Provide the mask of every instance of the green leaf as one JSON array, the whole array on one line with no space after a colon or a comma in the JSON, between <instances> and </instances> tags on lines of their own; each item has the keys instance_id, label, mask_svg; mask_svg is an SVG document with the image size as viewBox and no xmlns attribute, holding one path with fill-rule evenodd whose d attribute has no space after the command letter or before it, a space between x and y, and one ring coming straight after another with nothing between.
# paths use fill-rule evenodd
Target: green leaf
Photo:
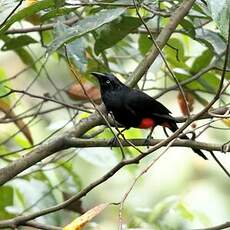
<instances>
[{"instance_id":1,"label":"green leaf","mask_svg":"<svg viewBox=\"0 0 230 230\"><path fill-rule=\"evenodd\" d=\"M95 52L97 55L99 54L106 49L110 48L111 47L121 40L126 36L132 31L140 26L142 23L140 19L136 17L121 16L121 17L108 24L103 26L96 31L96 41L94 47Z\"/></svg>"},{"instance_id":2,"label":"green leaf","mask_svg":"<svg viewBox=\"0 0 230 230\"><path fill-rule=\"evenodd\" d=\"M215 74L209 72L204 74L198 79L191 82L187 84L186 85L185 87L193 92L193 91L198 90L207 90L210 92L214 92L219 84L219 80ZM184 73L179 72L175 70L174 72L178 80L181 82L181 81L189 79L191 76L190 74Z\"/></svg>"},{"instance_id":3,"label":"green leaf","mask_svg":"<svg viewBox=\"0 0 230 230\"><path fill-rule=\"evenodd\" d=\"M9 81L6 80L8 79L5 71L3 68L0 68L0 96L2 96L8 93L10 91L4 86L8 86L9 88Z\"/></svg>"},{"instance_id":4,"label":"green leaf","mask_svg":"<svg viewBox=\"0 0 230 230\"><path fill-rule=\"evenodd\" d=\"M219 55L220 54L226 49L226 45L224 40L223 39L219 34L214 32L210 30L205 29L201 28L203 29L197 29L196 32L196 37L195 39L204 44L210 49L214 52Z\"/></svg>"},{"instance_id":5,"label":"green leaf","mask_svg":"<svg viewBox=\"0 0 230 230\"><path fill-rule=\"evenodd\" d=\"M194 74L198 72L202 69L208 66L211 61L213 57L213 52L208 49L206 49L200 56L196 58L191 67L190 71L193 75Z\"/></svg>"},{"instance_id":6,"label":"green leaf","mask_svg":"<svg viewBox=\"0 0 230 230\"><path fill-rule=\"evenodd\" d=\"M184 219L189 221L193 221L194 217L193 213L190 211L188 209L185 205L184 203L178 203L176 207L176 209Z\"/></svg>"},{"instance_id":7,"label":"green leaf","mask_svg":"<svg viewBox=\"0 0 230 230\"><path fill-rule=\"evenodd\" d=\"M204 89L210 92L215 92L217 89L219 85L219 79L216 75L211 72L209 72L202 75L202 76L198 81L202 86Z\"/></svg>"},{"instance_id":8,"label":"green leaf","mask_svg":"<svg viewBox=\"0 0 230 230\"><path fill-rule=\"evenodd\" d=\"M86 48L85 39L82 37L81 37L66 45L66 48L68 56L74 64L80 71L81 72L86 72L87 62L88 62L86 58ZM58 22L55 27L55 31L58 35L62 35L65 34L68 28L66 25L60 22Z\"/></svg>"},{"instance_id":9,"label":"green leaf","mask_svg":"<svg viewBox=\"0 0 230 230\"><path fill-rule=\"evenodd\" d=\"M63 169L65 169L67 171L67 175L69 174L72 178L75 184L74 184L76 191L80 191L81 190L83 186L80 176L75 172L73 168L75 166L71 163L73 162L65 162L67 163L61 162L65 164L62 165Z\"/></svg>"},{"instance_id":10,"label":"green leaf","mask_svg":"<svg viewBox=\"0 0 230 230\"><path fill-rule=\"evenodd\" d=\"M14 50L30 44L37 43L37 41L31 37L27 35L20 35L22 36L15 37L8 39L2 47L1 50L5 51L10 50Z\"/></svg>"},{"instance_id":11,"label":"green leaf","mask_svg":"<svg viewBox=\"0 0 230 230\"><path fill-rule=\"evenodd\" d=\"M9 18L9 20L5 23L4 27L0 30L0 34L6 31L12 24L25 18L35 14L36 13L40 11L48 8L56 6L55 5L55 1L51 0L43 0L29 6L19 11L15 14Z\"/></svg>"},{"instance_id":12,"label":"green leaf","mask_svg":"<svg viewBox=\"0 0 230 230\"><path fill-rule=\"evenodd\" d=\"M148 52L151 47L153 43L151 40L152 39L147 38L149 37L145 35L140 35L138 41L138 43L139 49L142 55L144 55Z\"/></svg>"},{"instance_id":13,"label":"green leaf","mask_svg":"<svg viewBox=\"0 0 230 230\"><path fill-rule=\"evenodd\" d=\"M51 43L53 39L53 31L48 30L46 31L41 31L40 35L43 43L45 45L47 45Z\"/></svg>"},{"instance_id":14,"label":"green leaf","mask_svg":"<svg viewBox=\"0 0 230 230\"><path fill-rule=\"evenodd\" d=\"M86 69L87 65L86 52L86 47L85 42L83 37L81 37L68 44L67 46L67 50L68 54L73 61L73 62L78 69L83 73L86 72L87 68Z\"/></svg>"},{"instance_id":15,"label":"green leaf","mask_svg":"<svg viewBox=\"0 0 230 230\"><path fill-rule=\"evenodd\" d=\"M13 188L9 186L2 186L4 187L0 187L0 192L1 196L0 203L0 219L4 220L5 219L12 217L12 215L7 212L6 209L7 206L12 206L13 204Z\"/></svg>"},{"instance_id":16,"label":"green leaf","mask_svg":"<svg viewBox=\"0 0 230 230\"><path fill-rule=\"evenodd\" d=\"M208 7L210 11L211 15L217 26L227 41L228 33L228 29L230 17L230 1L228 0L224 0L218 1L220 0L208 0L207 3L208 3Z\"/></svg>"},{"instance_id":17,"label":"green leaf","mask_svg":"<svg viewBox=\"0 0 230 230\"><path fill-rule=\"evenodd\" d=\"M106 10L101 11L94 15L89 16L79 21L73 26L67 30L65 34L61 34L63 35L57 37L51 45L48 51L51 53L53 52L63 45L64 43L72 41L77 38L82 36L100 27L101 26L114 20L118 17L123 13L125 12L126 8L118 8L114 9Z\"/></svg>"},{"instance_id":18,"label":"green leaf","mask_svg":"<svg viewBox=\"0 0 230 230\"><path fill-rule=\"evenodd\" d=\"M174 70L174 73L178 80L181 82L181 81L189 79L192 76L188 73L181 73L181 71L178 72L177 70ZM204 89L200 84L198 81L193 81L190 83L186 84L186 87L190 89Z\"/></svg>"},{"instance_id":19,"label":"green leaf","mask_svg":"<svg viewBox=\"0 0 230 230\"><path fill-rule=\"evenodd\" d=\"M50 11L42 16L41 17L40 19L43 23L44 22L50 19L55 18L59 16L66 15L75 10L77 9L75 8L71 8L61 7L63 8L58 8Z\"/></svg>"},{"instance_id":20,"label":"green leaf","mask_svg":"<svg viewBox=\"0 0 230 230\"><path fill-rule=\"evenodd\" d=\"M187 31L191 38L194 38L196 33L195 34L195 29L193 23L186 19L183 19L180 23L183 28L183 29Z\"/></svg>"},{"instance_id":21,"label":"green leaf","mask_svg":"<svg viewBox=\"0 0 230 230\"><path fill-rule=\"evenodd\" d=\"M171 197L168 197L163 200L156 205L155 206L149 217L149 221L150 223L154 223L162 219L169 211L178 201L178 198L174 196L169 196Z\"/></svg>"},{"instance_id":22,"label":"green leaf","mask_svg":"<svg viewBox=\"0 0 230 230\"><path fill-rule=\"evenodd\" d=\"M188 67L185 62L187 59L184 54L184 46L182 42L179 39L175 38L171 38L167 44L169 44L164 48L164 52L166 56L166 58L170 65L171 65L174 67L186 69L188 69Z\"/></svg>"},{"instance_id":23,"label":"green leaf","mask_svg":"<svg viewBox=\"0 0 230 230\"><path fill-rule=\"evenodd\" d=\"M19 48L19 49L14 50L20 58L24 64L29 65L31 65L33 62L34 64L34 62L33 58L27 50L23 48ZM36 70L36 66L34 65L32 65L32 67L35 71Z\"/></svg>"},{"instance_id":24,"label":"green leaf","mask_svg":"<svg viewBox=\"0 0 230 230\"><path fill-rule=\"evenodd\" d=\"M10 82L6 80L8 79L6 74L4 70L5 69L0 68L0 97L7 94L9 91L6 87L6 86L10 87ZM10 106L10 97L8 96L6 97L4 97L0 98L0 110L2 107L2 109L6 108L4 109L10 108L11 104Z\"/></svg>"}]
</instances>

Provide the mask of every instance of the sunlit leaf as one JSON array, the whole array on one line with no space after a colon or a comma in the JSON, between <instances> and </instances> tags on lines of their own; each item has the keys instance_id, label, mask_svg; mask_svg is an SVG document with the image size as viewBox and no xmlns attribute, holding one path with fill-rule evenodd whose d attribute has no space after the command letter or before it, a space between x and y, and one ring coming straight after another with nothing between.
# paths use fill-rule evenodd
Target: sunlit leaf
<instances>
[{"instance_id":1,"label":"sunlit leaf","mask_svg":"<svg viewBox=\"0 0 230 230\"><path fill-rule=\"evenodd\" d=\"M1 187L0 188L0 192L1 196L0 203L0 220L2 220L12 217L12 215L7 212L6 207L9 206L13 205L13 188L10 186L3 186Z\"/></svg>"},{"instance_id":2,"label":"sunlit leaf","mask_svg":"<svg viewBox=\"0 0 230 230\"><path fill-rule=\"evenodd\" d=\"M63 228L63 230L80 230L92 219L102 212L109 204L108 203L104 203L99 205L98 205L88 211L84 214L77 218L72 222Z\"/></svg>"},{"instance_id":3,"label":"sunlit leaf","mask_svg":"<svg viewBox=\"0 0 230 230\"><path fill-rule=\"evenodd\" d=\"M6 96L8 91L9 91L5 86L0 84L0 111L2 111L5 115L6 118L11 118L13 119L15 124L19 129L25 136L31 145L32 143L33 145L33 141L29 127L26 125L22 119L17 119L17 116L14 111L11 107L11 102L9 97L7 96L4 97L5 94ZM3 70L0 69L0 80L2 80L6 79L6 76Z\"/></svg>"},{"instance_id":4,"label":"sunlit leaf","mask_svg":"<svg viewBox=\"0 0 230 230\"><path fill-rule=\"evenodd\" d=\"M191 221L194 219L194 216L192 212L188 210L188 209L185 205L185 204L181 202L177 204L176 209L184 219Z\"/></svg>"},{"instance_id":5,"label":"sunlit leaf","mask_svg":"<svg viewBox=\"0 0 230 230\"><path fill-rule=\"evenodd\" d=\"M208 73L203 74L201 78L196 81L198 81L201 86L202 84L203 89L204 89L210 92L216 92L218 88L219 84L219 79L216 75L211 72L206 72Z\"/></svg>"},{"instance_id":6,"label":"sunlit leaf","mask_svg":"<svg viewBox=\"0 0 230 230\"><path fill-rule=\"evenodd\" d=\"M224 124L229 127L230 127L230 118L225 118L227 119L223 119Z\"/></svg>"}]
</instances>

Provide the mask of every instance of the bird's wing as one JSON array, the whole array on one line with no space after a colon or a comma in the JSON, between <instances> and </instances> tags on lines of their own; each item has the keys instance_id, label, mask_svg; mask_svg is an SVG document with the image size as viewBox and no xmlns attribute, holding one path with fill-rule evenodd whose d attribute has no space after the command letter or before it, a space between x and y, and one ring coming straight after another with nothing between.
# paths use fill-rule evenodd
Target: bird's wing
<instances>
[{"instance_id":1,"label":"bird's wing","mask_svg":"<svg viewBox=\"0 0 230 230\"><path fill-rule=\"evenodd\" d=\"M138 113L144 114L142 113L146 113L146 115L164 116L170 116L169 114L171 113L165 106L148 95L140 91L136 90L130 90L130 91L127 97L125 99L124 97L125 103L133 112Z\"/></svg>"}]
</instances>

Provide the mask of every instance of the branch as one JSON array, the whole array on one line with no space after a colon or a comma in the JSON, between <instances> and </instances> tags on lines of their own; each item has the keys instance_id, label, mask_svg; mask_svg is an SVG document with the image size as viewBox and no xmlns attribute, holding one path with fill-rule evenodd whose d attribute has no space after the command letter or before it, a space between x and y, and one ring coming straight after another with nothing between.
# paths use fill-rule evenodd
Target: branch
<instances>
[{"instance_id":1,"label":"branch","mask_svg":"<svg viewBox=\"0 0 230 230\"><path fill-rule=\"evenodd\" d=\"M32 227L36 229L51 230L62 230L62 228L60 227L53 226L40 223L33 221L29 221L25 223L24 226L28 226ZM12 226L7 226L10 227ZM13 227L15 227L14 225Z\"/></svg>"},{"instance_id":2,"label":"branch","mask_svg":"<svg viewBox=\"0 0 230 230\"><path fill-rule=\"evenodd\" d=\"M221 224L213 227L198 229L192 229L195 230L219 230L223 229L230 228L230 221L227 222L223 224Z\"/></svg>"},{"instance_id":3,"label":"branch","mask_svg":"<svg viewBox=\"0 0 230 230\"><path fill-rule=\"evenodd\" d=\"M164 46L165 46L169 39L172 34L176 28L177 26L181 21L187 14L192 7L192 6L195 1L196 0L184 0L180 6L175 11L169 19L169 23L162 30L156 40L156 42L161 50ZM127 83L129 86L133 86L137 84L137 83L140 79L147 71L157 57L159 53L159 50L153 45L150 49L150 50L144 58L139 64L133 72L132 77L128 79Z\"/></svg>"},{"instance_id":4,"label":"branch","mask_svg":"<svg viewBox=\"0 0 230 230\"><path fill-rule=\"evenodd\" d=\"M127 165L133 164L137 164L142 159L160 147L167 145L172 140L176 137L175 133L167 139L163 140L159 140L159 142L152 148L148 151L133 158L129 159L124 159L117 164L110 170L105 174L97 180L93 182L89 185L83 189L77 194L69 199L59 204L40 211L30 214L22 216L19 216L9 220L1 221L0 222L0 228L3 228L10 225L11 226L17 226L22 224L28 221L47 214L53 212L57 211L66 207L73 202L80 199L81 198L98 186L106 181L113 176L122 168ZM72 138L73 139L69 140L69 144L75 145L80 139ZM175 143L180 143L181 141L175 141ZM81 140L84 141L91 141L89 140ZM183 141L185 143L188 141ZM108 147L108 141L107 143L106 141L107 145ZM153 142L156 140L152 140ZM192 140L191 143L189 140L190 144L191 144ZM202 146L202 144L199 145Z\"/></svg>"},{"instance_id":5,"label":"branch","mask_svg":"<svg viewBox=\"0 0 230 230\"><path fill-rule=\"evenodd\" d=\"M80 137L93 127L104 124L104 123L101 117L98 113L93 113L87 118L82 120L78 123L76 127L70 130L58 137L54 138L47 143L43 143L38 147L30 152L24 155L20 158L14 161L10 164L0 169L0 185L2 185L26 169L32 166L38 162L53 154L57 152L72 147L67 144L70 137ZM176 135L177 135L184 129L192 122L198 118L196 114L195 116L191 116L189 122L186 122L186 125L179 129ZM213 111L216 114L225 114L229 108L222 107ZM229 145L225 145L222 150L220 147L215 147L210 150L216 151L220 151L227 152L229 151ZM206 118L210 118L210 115L207 113L205 113L198 117L201 119ZM98 107L103 113L105 109L102 105ZM178 121L183 122L188 118L184 117ZM207 150L208 150L205 146L201 147ZM104 146L108 146L108 142L107 144ZM157 143L160 144L161 142Z\"/></svg>"},{"instance_id":6,"label":"branch","mask_svg":"<svg viewBox=\"0 0 230 230\"><path fill-rule=\"evenodd\" d=\"M119 147L119 143L112 143L110 146L110 140L106 139L87 139L75 138L74 137L66 139L66 144L70 147L80 148L97 147L109 147L107 146L115 147ZM169 146L178 147L182 147L197 148L202 150L213 151L218 151L223 152L223 146L220 144L209 143L201 142L190 140L176 140ZM167 139L152 139L147 143L146 144L146 139L128 139L126 140L120 140L123 146L127 147L131 146L130 142L131 143L136 146L154 146ZM229 148L226 148L226 152L230 152L230 145ZM161 146L167 146L166 142Z\"/></svg>"},{"instance_id":7,"label":"branch","mask_svg":"<svg viewBox=\"0 0 230 230\"><path fill-rule=\"evenodd\" d=\"M8 34L13 34L24 33L35 32L39 32L53 29L55 27L55 23L48 23L50 24L43 25L39 25L31 27L25 28L20 28L10 29L3 33ZM73 17L63 22L65 25L70 26L72 25L80 19L76 16L74 17Z\"/></svg>"},{"instance_id":8,"label":"branch","mask_svg":"<svg viewBox=\"0 0 230 230\"><path fill-rule=\"evenodd\" d=\"M87 118L80 121L76 127L61 135L53 139L46 143L41 144L40 146L28 153L24 155L20 158L14 161L10 164L0 169L0 186L2 185L14 177L21 172L37 163L38 162L55 153L62 150L66 149L68 146L65 145L65 138L69 136L74 136L79 137L92 128L102 123L102 120L98 113L94 113ZM103 110L103 108L101 105L100 109Z\"/></svg>"}]
</instances>

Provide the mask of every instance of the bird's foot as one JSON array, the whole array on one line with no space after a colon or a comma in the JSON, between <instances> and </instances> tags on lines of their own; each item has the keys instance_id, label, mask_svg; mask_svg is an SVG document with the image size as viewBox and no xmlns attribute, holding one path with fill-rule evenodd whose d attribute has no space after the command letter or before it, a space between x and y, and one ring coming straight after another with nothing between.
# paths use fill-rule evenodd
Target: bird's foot
<instances>
[{"instance_id":1,"label":"bird's foot","mask_svg":"<svg viewBox=\"0 0 230 230\"><path fill-rule=\"evenodd\" d=\"M151 139L152 139L154 138L150 135L148 135L144 142L144 143L147 147L149 149L151 141Z\"/></svg>"},{"instance_id":2,"label":"bird's foot","mask_svg":"<svg viewBox=\"0 0 230 230\"><path fill-rule=\"evenodd\" d=\"M113 146L119 143L118 138L120 141L119 137L115 136L109 141L109 145L111 148L111 150Z\"/></svg>"}]
</instances>

